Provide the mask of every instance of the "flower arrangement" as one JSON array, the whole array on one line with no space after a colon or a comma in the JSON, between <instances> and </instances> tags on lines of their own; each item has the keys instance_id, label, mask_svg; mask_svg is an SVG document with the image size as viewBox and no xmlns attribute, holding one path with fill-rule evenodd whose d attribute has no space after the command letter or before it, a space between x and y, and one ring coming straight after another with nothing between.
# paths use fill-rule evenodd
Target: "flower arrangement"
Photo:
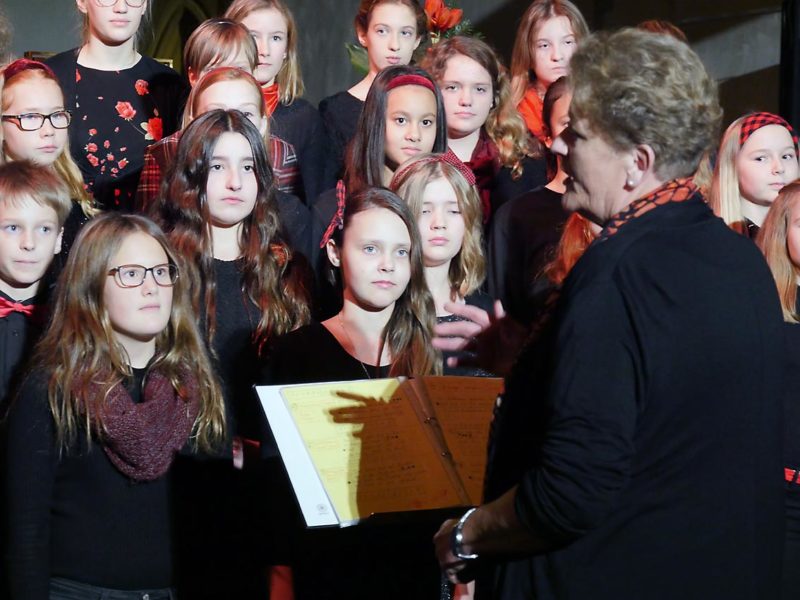
<instances>
[{"instance_id":1,"label":"flower arrangement","mask_svg":"<svg viewBox=\"0 0 800 600\"><path fill-rule=\"evenodd\" d=\"M457 0L452 0L449 5L443 0L425 0L424 12L427 18L428 40L426 45L420 45L416 52L415 56L421 56L428 48L441 40L458 35L482 38L481 34L476 31L468 19L463 19L463 10L456 7ZM345 44L351 63L359 73L366 74L369 69L369 62L366 50L359 44Z\"/></svg>"}]
</instances>

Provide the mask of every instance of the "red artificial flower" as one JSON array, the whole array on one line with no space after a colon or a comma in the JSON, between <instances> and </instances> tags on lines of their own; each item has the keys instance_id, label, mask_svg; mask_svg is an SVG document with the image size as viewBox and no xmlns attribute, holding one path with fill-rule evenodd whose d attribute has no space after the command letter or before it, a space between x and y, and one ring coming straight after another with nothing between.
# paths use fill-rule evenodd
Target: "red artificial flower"
<instances>
[{"instance_id":1,"label":"red artificial flower","mask_svg":"<svg viewBox=\"0 0 800 600\"><path fill-rule=\"evenodd\" d=\"M145 139L156 141L160 140L163 136L163 124L161 119L157 117L149 119L146 123L142 123L141 126L146 132Z\"/></svg>"},{"instance_id":2,"label":"red artificial flower","mask_svg":"<svg viewBox=\"0 0 800 600\"><path fill-rule=\"evenodd\" d=\"M138 95L144 96L149 93L148 87L149 83L145 80L139 79L135 82L135 89Z\"/></svg>"},{"instance_id":3,"label":"red artificial flower","mask_svg":"<svg viewBox=\"0 0 800 600\"><path fill-rule=\"evenodd\" d=\"M122 101L116 103L115 107L120 117L126 120L131 121L136 114L136 111L129 102L120 102Z\"/></svg>"},{"instance_id":4,"label":"red artificial flower","mask_svg":"<svg viewBox=\"0 0 800 600\"><path fill-rule=\"evenodd\" d=\"M86 150L91 153L97 152L98 148L96 143L90 143L86 145Z\"/></svg>"},{"instance_id":5,"label":"red artificial flower","mask_svg":"<svg viewBox=\"0 0 800 600\"><path fill-rule=\"evenodd\" d=\"M445 5L444 0L425 0L425 10L427 18L427 25L430 32L443 33L455 27L461 20L463 14L463 10L450 8Z\"/></svg>"},{"instance_id":6,"label":"red artificial flower","mask_svg":"<svg viewBox=\"0 0 800 600\"><path fill-rule=\"evenodd\" d=\"M94 155L90 153L90 154L87 155L87 159L92 166L97 167L99 164L99 159Z\"/></svg>"}]
</instances>

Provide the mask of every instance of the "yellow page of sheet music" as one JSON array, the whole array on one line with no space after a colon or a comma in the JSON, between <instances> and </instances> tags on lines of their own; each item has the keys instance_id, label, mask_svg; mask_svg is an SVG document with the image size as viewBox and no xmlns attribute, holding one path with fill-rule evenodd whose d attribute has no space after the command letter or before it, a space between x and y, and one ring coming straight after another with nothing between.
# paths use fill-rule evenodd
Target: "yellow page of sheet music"
<instances>
[{"instance_id":1,"label":"yellow page of sheet music","mask_svg":"<svg viewBox=\"0 0 800 600\"><path fill-rule=\"evenodd\" d=\"M398 379L378 380L321 384L285 388L281 392L339 517L342 522L354 521L376 513L400 512L460 505L458 495L453 489L436 450L430 444L409 401L403 394Z\"/></svg>"},{"instance_id":2,"label":"yellow page of sheet music","mask_svg":"<svg viewBox=\"0 0 800 600\"><path fill-rule=\"evenodd\" d=\"M503 380L498 378L466 377L449 376L445 377L428 376L423 378L427 396L432 405L461 479L472 503L476 505L481 503L484 475L486 464L489 429L496 398L503 390Z\"/></svg>"}]
</instances>

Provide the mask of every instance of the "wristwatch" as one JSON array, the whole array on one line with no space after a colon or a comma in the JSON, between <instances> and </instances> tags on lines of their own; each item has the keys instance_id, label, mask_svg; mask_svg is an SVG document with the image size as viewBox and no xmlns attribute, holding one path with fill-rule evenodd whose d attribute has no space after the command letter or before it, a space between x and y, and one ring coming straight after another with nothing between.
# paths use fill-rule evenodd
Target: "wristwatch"
<instances>
[{"instance_id":1,"label":"wristwatch","mask_svg":"<svg viewBox=\"0 0 800 600\"><path fill-rule=\"evenodd\" d=\"M451 550L454 556L462 560L473 560L478 558L478 554L475 553L469 554L464 553L463 548L463 528L467 520L478 508L474 507L468 510L459 520L451 532Z\"/></svg>"}]
</instances>

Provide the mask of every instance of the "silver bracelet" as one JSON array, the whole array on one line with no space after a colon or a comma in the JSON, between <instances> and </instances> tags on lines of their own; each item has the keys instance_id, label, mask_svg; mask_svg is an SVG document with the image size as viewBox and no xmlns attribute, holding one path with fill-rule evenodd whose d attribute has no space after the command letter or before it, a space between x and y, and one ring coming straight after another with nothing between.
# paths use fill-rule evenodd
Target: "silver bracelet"
<instances>
[{"instance_id":1,"label":"silver bracelet","mask_svg":"<svg viewBox=\"0 0 800 600\"><path fill-rule=\"evenodd\" d=\"M463 528L467 520L477 509L477 507L473 507L468 510L459 520L451 532L451 550L454 556L462 560L473 560L478 558L478 554L474 553L470 554L465 554L463 551Z\"/></svg>"}]
</instances>

